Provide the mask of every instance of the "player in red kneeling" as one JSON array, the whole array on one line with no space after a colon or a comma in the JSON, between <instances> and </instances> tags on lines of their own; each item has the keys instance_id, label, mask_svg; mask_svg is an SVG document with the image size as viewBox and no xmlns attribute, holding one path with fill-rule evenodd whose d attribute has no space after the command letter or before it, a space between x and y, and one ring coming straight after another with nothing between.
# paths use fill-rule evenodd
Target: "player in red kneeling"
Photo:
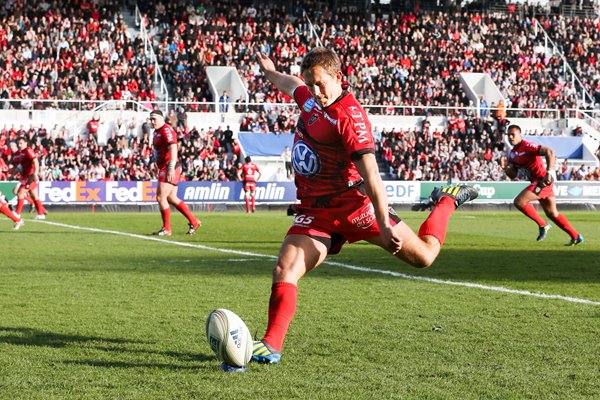
<instances>
[{"instance_id":1,"label":"player in red kneeling","mask_svg":"<svg viewBox=\"0 0 600 400\"><path fill-rule=\"evenodd\" d=\"M170 206L171 204L189 220L187 235L193 235L202 223L191 212L185 203L177 197L177 185L179 181L182 169L178 162L178 143L177 134L173 128L165 122L164 116L160 110L153 110L150 114L150 120L155 130L153 139L153 143L158 174L157 198L163 222L162 228L152 234L160 236L170 236L172 233L170 224L171 214Z\"/></svg>"},{"instance_id":2,"label":"player in red kneeling","mask_svg":"<svg viewBox=\"0 0 600 400\"><path fill-rule=\"evenodd\" d=\"M260 178L261 174L259 168L256 164L251 161L251 157L247 156L245 159L245 163L237 172L238 180L242 181L244 186L246 207L247 213L254 212L256 211L255 203L255 199L256 181Z\"/></svg>"},{"instance_id":3,"label":"player in red kneeling","mask_svg":"<svg viewBox=\"0 0 600 400\"><path fill-rule=\"evenodd\" d=\"M6 199L2 192L0 192L0 212L8 217L14 222L13 229L16 230L20 229L23 225L24 223L23 219L18 216L12 211L10 209L6 201Z\"/></svg>"},{"instance_id":4,"label":"player in red kneeling","mask_svg":"<svg viewBox=\"0 0 600 400\"><path fill-rule=\"evenodd\" d=\"M29 145L29 140L21 135L17 140L18 151L12 155L11 162L20 173L21 177L17 191L18 202L15 212L20 219L25 199L29 195L33 204L35 205L37 213L35 219L45 219L46 211L39 198L37 187L38 187L39 163L37 155L33 149Z\"/></svg>"},{"instance_id":5,"label":"player in red kneeling","mask_svg":"<svg viewBox=\"0 0 600 400\"><path fill-rule=\"evenodd\" d=\"M570 224L567 218L558 212L554 192L554 178L553 174L556 158L553 149L523 140L520 126L510 125L507 130L509 142L513 145L508 157L509 162L506 167L507 177L514 179L518 168L526 169L530 175L530 183L514 200L514 205L525 215L537 223L539 228L538 241L545 240L551 225L542 219L530 203L538 200L546 215L550 219L570 236L571 240L566 245L573 246L582 243L584 239ZM545 157L547 168L543 164L542 157Z\"/></svg>"},{"instance_id":6,"label":"player in red kneeling","mask_svg":"<svg viewBox=\"0 0 600 400\"><path fill-rule=\"evenodd\" d=\"M258 54L258 61L265 77L286 95L294 99L300 110L294 137L292 157L298 199L297 214L282 244L273 274L266 333L253 347L253 360L262 363L278 363L286 334L297 307L298 281L307 273L323 262L328 254L338 254L345 242L365 240L382 248L398 258L415 267L427 267L434 262L444 242L450 217L458 206L477 197L477 190L464 184L434 190L432 197L435 207L416 235L388 205L387 194L380 176L375 155L375 146L370 122L365 111L351 93L342 88L341 60L333 51L318 46L306 55L301 66L302 80L295 76L278 72L273 63L266 55Z\"/></svg>"}]
</instances>

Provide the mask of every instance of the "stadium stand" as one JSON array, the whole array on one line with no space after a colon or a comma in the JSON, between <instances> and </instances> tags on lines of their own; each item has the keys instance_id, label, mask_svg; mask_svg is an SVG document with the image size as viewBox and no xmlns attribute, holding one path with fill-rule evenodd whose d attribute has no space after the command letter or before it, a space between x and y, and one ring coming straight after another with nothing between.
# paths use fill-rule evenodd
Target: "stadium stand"
<instances>
[{"instance_id":1,"label":"stadium stand","mask_svg":"<svg viewBox=\"0 0 600 400\"><path fill-rule=\"evenodd\" d=\"M155 21L158 40L158 52L167 72L168 79L175 91L175 99L182 101L211 101L203 67L207 65L235 65L246 82L251 102L280 102L286 100L263 80L252 57L257 48L274 55L282 68L292 73L299 73L298 62L309 47L315 44L314 32L323 45L335 48L342 58L345 75L356 96L363 104L437 106L473 106L460 87L458 76L459 72L476 71L489 74L501 90L507 101L506 107L535 109L576 107L581 101L580 88L564 80L561 72L562 62L559 55L550 54L544 43L544 37L531 16L518 13L487 13L459 11L452 14L442 11L417 13L409 12L368 15L356 7L333 10L319 3L304 5L308 13L314 16L311 30L307 24L293 24L300 12L285 14L285 8L279 4L262 4L260 8L235 6L216 2L199 2L199 7L145 1L143 6L149 21ZM585 18L582 31L590 48L582 50L586 55L579 70L590 87L594 85L594 67L597 51L593 42L597 35L584 28L596 28L597 22ZM157 7L174 16L176 23L165 21ZM543 22L544 26L565 25L565 17L560 17L558 25Z\"/></svg>"},{"instance_id":2,"label":"stadium stand","mask_svg":"<svg viewBox=\"0 0 600 400\"><path fill-rule=\"evenodd\" d=\"M0 99L29 99L23 106L31 108L41 108L45 105L34 100L55 100L83 99L99 101L85 103L91 109L104 100L155 100L152 82L153 65L149 63L140 40L130 38L127 34L125 25L119 11L119 0L82 1L70 0L57 3L40 2L42 3L8 1L0 9L0 48L5 62L0 67L2 79L0 87ZM13 107L19 103L5 102L4 107ZM61 107L69 107L67 102Z\"/></svg>"},{"instance_id":3,"label":"stadium stand","mask_svg":"<svg viewBox=\"0 0 600 400\"><path fill-rule=\"evenodd\" d=\"M348 85L374 118L382 171L387 179L441 180L464 179L491 180L506 179L500 167L505 143L502 137L506 123L520 120L528 126L526 134L568 135L572 132L593 137L600 127L598 116L591 109L600 105L600 76L598 70L599 17L594 15L555 15L524 7L510 11L447 9L396 11L373 8L371 14L340 0L338 10L323 2L302 2L302 6L291 8L285 2L254 5L214 1L173 2L147 1L136 4L170 90L169 119L180 135L185 177L190 180L233 180L239 159L254 147L225 139L223 127L231 122L234 139L239 131L281 134L294 130L295 107L282 104L291 101L264 81L252 56L259 49L272 55L290 73L299 74L299 62L307 50L318 43L335 48L341 56ZM140 37L131 37L116 0L71 0L54 3L7 2L0 10L0 51L5 62L0 66L2 107L16 111L0 133L0 178L14 179L10 166L10 143L18 134L30 137L41 157L44 180L145 180L155 178L144 109L167 105L155 100L153 76L156 72ZM246 99L214 98L205 68L214 65L235 66L250 96ZM468 98L458 74L471 71L489 75L506 102L485 104L478 99ZM599 179L593 158L599 144L582 144L592 162L575 163L568 157L563 179ZM89 128L94 111L52 119L49 114L19 112L46 109L100 110L99 131ZM101 112L106 100L119 100L118 109L132 110L129 114ZM566 120L571 109L589 113L587 119ZM569 81L564 73L565 62L572 66L579 82ZM550 52L543 31L559 46L563 53Z\"/></svg>"}]
</instances>

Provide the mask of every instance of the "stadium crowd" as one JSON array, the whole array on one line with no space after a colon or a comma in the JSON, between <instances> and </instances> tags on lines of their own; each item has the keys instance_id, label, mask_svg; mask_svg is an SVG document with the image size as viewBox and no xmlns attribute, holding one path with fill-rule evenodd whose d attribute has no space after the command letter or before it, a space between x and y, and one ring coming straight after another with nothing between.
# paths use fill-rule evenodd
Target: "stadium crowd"
<instances>
[{"instance_id":1,"label":"stadium crowd","mask_svg":"<svg viewBox=\"0 0 600 400\"><path fill-rule=\"evenodd\" d=\"M0 9L0 99L73 100L128 100L151 101L156 99L153 88L154 67L145 54L141 38L130 39L126 25L121 17L119 0L66 0L58 2L28 2L11 0L3 3ZM48 106L39 102L23 101L20 105L4 101L4 107L43 108ZM74 106L61 102L61 108L69 108ZM92 108L98 105L91 102L86 107Z\"/></svg>"},{"instance_id":2,"label":"stadium crowd","mask_svg":"<svg viewBox=\"0 0 600 400\"><path fill-rule=\"evenodd\" d=\"M540 32L536 32L531 15L515 13L482 14L477 12L412 12L368 15L355 8L331 9L319 2L306 1L295 10L278 3L243 6L236 2L150 0L140 3L147 29L155 36L156 52L176 101L212 102L204 67L211 65L236 65L253 102L263 104L262 108L248 110L243 99L230 99L226 92L220 94L221 111L247 112L239 130L258 132L290 133L294 126L294 108L272 105L290 100L272 87L261 74L254 56L258 50L274 56L280 69L299 75L301 57L319 40L340 53L348 86L362 104L378 104L381 113L396 114L406 111L393 106L427 107L440 106L458 107L471 105L458 81L459 72L488 72L510 103L489 107L560 108L575 107L578 88L562 80L560 58L544 54ZM26 99L155 100L152 79L154 68L145 54L141 38L131 38L119 10L119 0L67 0L59 3L7 1L0 10L0 99ZM450 116L446 130L430 130L426 123L414 129L375 132L381 136L379 151L390 177L402 179L506 179L500 168L503 146L501 137L504 125L483 116L457 114ZM11 142L18 136L27 136L40 156L42 180L138 180L154 178L149 128L138 135L118 130L101 146L94 135L84 137L59 127L5 128L0 131L0 179L14 179L14 173L10 169ZM184 180L234 180L240 157L240 145L225 137L222 128L204 130L187 127L184 108L168 116L180 135ZM560 45L595 100L600 104L600 78L598 66L600 18L539 17L543 26ZM598 173L584 168L561 171L560 177L574 179L598 179ZM187 111L203 111L204 104L192 104ZM302 16L303 9L312 17L312 28Z\"/></svg>"},{"instance_id":3,"label":"stadium crowd","mask_svg":"<svg viewBox=\"0 0 600 400\"><path fill-rule=\"evenodd\" d=\"M168 81L174 90L176 100L184 101L216 101L209 92L204 67L211 65L229 65L236 66L247 86L251 102L266 103L287 101L262 78L254 57L257 50L273 55L282 69L294 74L299 74L299 62L307 49L316 44L316 34L323 45L335 48L342 60L347 83L361 103L382 105L381 112L393 113L407 112L385 106L471 106L458 80L460 72L487 72L510 102L502 106L510 108L563 109L578 105L578 87L563 79L561 57L546 54L542 32L537 31L532 16L515 13L482 14L477 12L459 11L452 15L447 12L412 12L369 15L356 8L331 9L319 2L304 2L303 7L313 19L314 30L301 16L301 10L288 10L281 4L262 4L258 7L208 1L174 2L148 1L143 6L149 30L156 32L159 58L166 69ZM578 32L582 33L583 43L565 37L565 50L578 58L572 59L577 71L586 83L586 88L600 100L600 76L596 67L598 51L598 19L575 19ZM564 26L572 24L569 17L557 16L542 22L551 32L565 34ZM235 103L241 99L227 99Z\"/></svg>"},{"instance_id":4,"label":"stadium crowd","mask_svg":"<svg viewBox=\"0 0 600 400\"><path fill-rule=\"evenodd\" d=\"M0 132L0 180L17 180L20 174L11 166L11 158L16 149L15 140L21 136L26 137L40 159L40 179L50 181L87 181L112 180L135 181L156 179L157 173L154 161L150 133L142 131L142 135L119 135L114 130L105 144L100 145L94 135L76 136L71 139L64 128L55 127L49 131L43 127L25 129L5 126ZM241 148L236 139L231 139L226 130L219 128L209 130L192 128L187 131L178 129L180 149L179 154L183 170L182 180L223 181L236 180Z\"/></svg>"},{"instance_id":5,"label":"stadium crowd","mask_svg":"<svg viewBox=\"0 0 600 400\"><path fill-rule=\"evenodd\" d=\"M420 127L412 129L391 130L381 129L376 133L381 139L378 146L378 158L382 160L383 170L390 179L432 181L496 181L508 179L502 167L506 160L506 148L504 140L507 124L506 120L495 121L491 118L482 118L478 115L466 115L456 114L449 119L447 127L443 129L431 128L429 121L425 119ZM600 180L600 169L584 165L577 167L570 165L565 159L557 169L557 180ZM526 131L525 134L544 134L544 132Z\"/></svg>"},{"instance_id":6,"label":"stadium crowd","mask_svg":"<svg viewBox=\"0 0 600 400\"><path fill-rule=\"evenodd\" d=\"M298 75L300 58L319 40L326 46L332 46L341 56L348 85L361 103L381 105L380 112L393 114L411 111L391 108L395 106L472 106L459 86L459 72L486 72L492 77L508 101L507 108L571 108L577 105L579 87L563 80L561 57L545 53L542 31L537 31L532 16L521 13L497 13L422 11L371 15L352 7L332 9L320 2L306 2L291 11L279 3L243 6L238 3L197 0L192 2L152 0L138 3L145 15L144 22L158 44L156 51L175 101L215 102L210 93L204 67L211 65L236 66L250 93L250 102L267 103L289 101L261 77L254 55L257 50L274 55L282 69ZM152 77L155 71L145 52L141 37L131 38L121 15L119 0L66 0L59 3L7 1L0 9L0 56L4 62L0 67L0 99L20 99L155 100ZM600 104L600 73L598 67L600 18L538 15L542 25L559 44L596 103ZM219 96L226 102L241 103L242 99L232 99L222 92ZM312 19L312 26L301 16L304 10ZM203 105L191 105L191 111L201 110ZM35 106L25 101L24 107Z\"/></svg>"},{"instance_id":7,"label":"stadium crowd","mask_svg":"<svg viewBox=\"0 0 600 400\"><path fill-rule=\"evenodd\" d=\"M377 139L377 153L388 179L411 180L507 180L506 176L501 167L505 151L503 139L505 123L496 124L489 118L483 119L475 115L454 115L444 129L432 129L427 119L416 129L387 130L375 128L374 134ZM18 172L12 168L11 158L16 149L15 140L20 136L27 137L40 160L40 179L50 181L87 181L110 180L138 181L156 179L157 173L154 163L154 156L151 146L151 133L145 122L141 128L141 133L135 134L138 130L134 129L125 134L118 133L115 129L104 144L99 144L94 135L78 135L71 137L65 129L55 126L49 130L44 127L17 128L4 126L0 131L0 180L15 180L19 178ZM238 141L232 137L232 131L219 126L215 129L177 128L180 146L179 153L183 171L182 180L199 181L237 181L237 173L244 155ZM558 180L600 180L600 168L595 169L588 166L574 167L565 162L559 166Z\"/></svg>"}]
</instances>

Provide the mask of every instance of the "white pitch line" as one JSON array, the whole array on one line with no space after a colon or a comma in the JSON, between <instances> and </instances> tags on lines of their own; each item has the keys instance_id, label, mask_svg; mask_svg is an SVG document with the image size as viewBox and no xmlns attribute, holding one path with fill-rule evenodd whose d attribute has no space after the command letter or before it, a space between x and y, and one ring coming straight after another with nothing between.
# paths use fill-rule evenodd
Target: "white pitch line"
<instances>
[{"instance_id":1,"label":"white pitch line","mask_svg":"<svg viewBox=\"0 0 600 400\"><path fill-rule=\"evenodd\" d=\"M521 290L512 289L499 286L492 286L469 282L463 282L447 280L411 275L393 271L370 268L332 261L324 261L325 264L362 272L382 274L405 279L441 284L459 286L520 295L549 299L563 300L569 302L600 306L600 302L584 299L566 296ZM72 225L48 221L31 221L45 224L69 228L72 229L111 234L158 242L187 247L230 254L276 259L276 256L235 250L218 248L192 243L181 242L154 237L124 232Z\"/></svg>"}]
</instances>

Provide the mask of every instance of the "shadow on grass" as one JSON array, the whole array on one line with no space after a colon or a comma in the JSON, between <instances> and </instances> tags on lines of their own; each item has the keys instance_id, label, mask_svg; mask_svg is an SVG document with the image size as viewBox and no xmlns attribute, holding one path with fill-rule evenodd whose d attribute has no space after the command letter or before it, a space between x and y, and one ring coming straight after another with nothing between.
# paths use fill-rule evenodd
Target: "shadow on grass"
<instances>
[{"instance_id":1,"label":"shadow on grass","mask_svg":"<svg viewBox=\"0 0 600 400\"><path fill-rule=\"evenodd\" d=\"M43 331L31 328L21 327L0 327L0 343L16 345L41 346L56 348L60 348L79 343L98 342L103 342L117 344L147 344L150 342L119 338L108 338L92 336L69 335L51 332Z\"/></svg>"},{"instance_id":2,"label":"shadow on grass","mask_svg":"<svg viewBox=\"0 0 600 400\"><path fill-rule=\"evenodd\" d=\"M35 346L55 348L63 348L84 343L92 343L90 349L110 353L114 355L136 354L142 357L155 356L169 357L175 359L176 363L154 363L143 361L138 362L126 361L103 361L87 359L62 361L66 364L89 365L87 366L114 368L162 368L175 370L182 369L191 370L205 368L197 363L215 362L217 357L211 354L186 353L171 351L160 351L149 349L134 349L122 346L129 344L151 344L151 342L120 338L110 338L94 336L69 335L22 327L0 327L0 344L6 344L28 346ZM179 363L196 363L195 365L184 365ZM92 344L98 341L98 345Z\"/></svg>"},{"instance_id":3,"label":"shadow on grass","mask_svg":"<svg viewBox=\"0 0 600 400\"><path fill-rule=\"evenodd\" d=\"M63 364L79 365L108 368L121 368L125 369L138 368L157 368L173 370L201 370L207 368L207 366L198 364L196 365L180 365L165 363L132 362L116 361L105 361L91 360L74 360L64 361ZM216 361L215 357L211 358L207 357L203 360L195 360L198 361L207 361L209 360Z\"/></svg>"}]
</instances>

